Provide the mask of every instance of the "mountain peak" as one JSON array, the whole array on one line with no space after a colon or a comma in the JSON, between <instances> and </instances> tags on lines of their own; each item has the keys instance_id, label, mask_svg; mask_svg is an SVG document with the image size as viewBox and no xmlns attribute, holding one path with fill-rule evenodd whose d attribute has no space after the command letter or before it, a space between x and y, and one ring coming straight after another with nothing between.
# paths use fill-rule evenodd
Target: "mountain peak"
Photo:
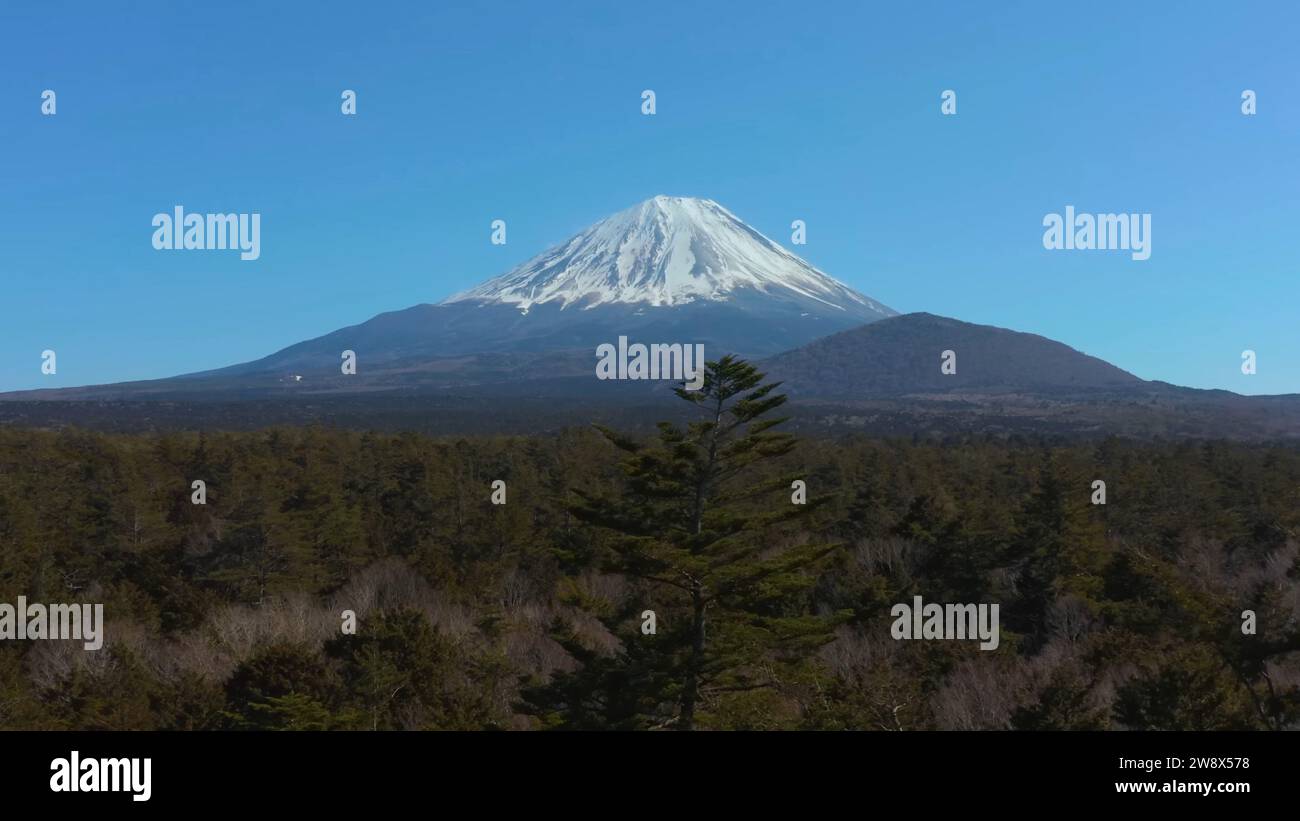
<instances>
[{"instance_id":1,"label":"mountain peak","mask_svg":"<svg viewBox=\"0 0 1300 821\"><path fill-rule=\"evenodd\" d=\"M611 219L622 214L636 213L642 216L656 212L665 214L674 219L688 219L695 215L711 210L726 211L716 201L706 198L657 194L607 218Z\"/></svg>"},{"instance_id":2,"label":"mountain peak","mask_svg":"<svg viewBox=\"0 0 1300 821\"><path fill-rule=\"evenodd\" d=\"M642 205L652 203L659 207L665 207L675 204L688 204L705 205L719 207L716 201L706 198L673 196L660 194L650 198L642 203Z\"/></svg>"},{"instance_id":3,"label":"mountain peak","mask_svg":"<svg viewBox=\"0 0 1300 821\"><path fill-rule=\"evenodd\" d=\"M817 311L859 316L864 323L897 313L852 290L755 230L713 199L657 195L597 222L584 231L502 275L445 300L444 304L467 302L514 305L525 314L535 305L550 303L587 309L610 304L639 304L656 307L670 307L707 301L729 302L745 299L775 299Z\"/></svg>"}]
</instances>

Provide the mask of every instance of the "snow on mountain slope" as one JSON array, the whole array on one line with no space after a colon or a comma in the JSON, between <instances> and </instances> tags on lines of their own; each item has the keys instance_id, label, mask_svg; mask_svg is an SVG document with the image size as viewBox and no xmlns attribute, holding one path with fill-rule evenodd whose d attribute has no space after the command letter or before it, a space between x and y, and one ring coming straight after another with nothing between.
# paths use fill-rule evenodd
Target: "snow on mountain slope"
<instances>
[{"instance_id":1,"label":"snow on mountain slope","mask_svg":"<svg viewBox=\"0 0 1300 821\"><path fill-rule=\"evenodd\" d=\"M422 390L434 385L467 385L530 380L537 375L572 376L573 362L583 362L582 376L591 375L582 358L622 336L650 343L703 345L712 357L728 353L755 359L795 349L821 337L896 316L897 312L864 296L793 255L711 200L658 196L601 221L561 245L496 278L435 305L424 303L393 311L285 347L259 359L149 383L105 388L106 394L220 393L229 389L283 393L288 385L309 390L349 392L394 388ZM353 351L362 370L345 376L340 373L340 353Z\"/></svg>"},{"instance_id":2,"label":"snow on mountain slope","mask_svg":"<svg viewBox=\"0 0 1300 821\"><path fill-rule=\"evenodd\" d=\"M768 239L711 199L657 196L600 221L559 246L545 252L502 275L445 300L443 304L470 302L514 305L525 314L535 305L557 303L561 308L640 303L659 307L683 305L701 301L729 301L746 292L803 303L815 309L861 316L866 322L898 313L854 291Z\"/></svg>"}]
</instances>

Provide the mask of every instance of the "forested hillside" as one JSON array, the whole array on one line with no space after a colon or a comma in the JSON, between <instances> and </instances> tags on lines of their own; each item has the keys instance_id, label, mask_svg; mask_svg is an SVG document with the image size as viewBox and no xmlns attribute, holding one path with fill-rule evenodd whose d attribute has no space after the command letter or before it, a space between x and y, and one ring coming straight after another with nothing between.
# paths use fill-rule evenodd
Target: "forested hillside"
<instances>
[{"instance_id":1,"label":"forested hillside","mask_svg":"<svg viewBox=\"0 0 1300 821\"><path fill-rule=\"evenodd\" d=\"M104 602L107 625L105 649L87 653L75 642L0 642L0 728L624 728L1009 729L1278 729L1300 725L1300 452L1292 447L1233 444L960 440L791 439L775 433L765 392L735 413L738 426L707 512L684 510L701 438L683 428L636 440L587 428L536 438L440 438L300 427L240 433L130 435L0 429L0 601ZM919 595L930 601L1000 603L1003 640L994 652L965 641L898 641L891 637L890 607ZM808 504L792 504L793 480L806 482ZM1242 634L1242 610L1257 615L1255 635ZM341 630L345 609L359 617L355 636ZM1093 504L1095 479L1106 482L1106 504ZM656 612L657 632L643 632L645 610ZM194 504L195 480L206 485L206 504ZM737 370L738 391L758 384ZM697 513L693 530L673 524Z\"/></svg>"}]
</instances>

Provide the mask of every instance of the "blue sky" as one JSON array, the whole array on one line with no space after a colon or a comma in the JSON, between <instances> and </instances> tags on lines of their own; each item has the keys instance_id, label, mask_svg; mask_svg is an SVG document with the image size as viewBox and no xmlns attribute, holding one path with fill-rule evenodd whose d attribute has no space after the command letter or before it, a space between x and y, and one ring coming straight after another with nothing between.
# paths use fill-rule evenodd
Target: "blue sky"
<instances>
[{"instance_id":1,"label":"blue sky","mask_svg":"<svg viewBox=\"0 0 1300 821\"><path fill-rule=\"evenodd\" d=\"M710 197L788 247L793 219L806 220L809 241L794 251L842 281L902 312L925 311L1047 335L1150 379L1250 393L1300 392L1300 13L1292 3L1089 4L605 2L131 4L4 3L0 23L0 391L159 377L245 361L385 311L437 300L503 271L607 215L656 194ZM195 210L261 213L262 258L247 263L231 252L155 252L150 219L177 204ZM1151 212L1153 251L1145 262L1120 252L1046 251L1041 220L1068 205L1087 212ZM341 90L358 92L358 116L340 114ZM508 245L491 245L489 224L508 220ZM58 375L40 374L40 352L58 351ZM1241 90L1257 91L1258 115L1240 114ZM958 92L957 116L940 115L942 90ZM41 90L57 92L57 115L40 116ZM657 92L657 115L640 115L642 89ZM1257 350L1259 373L1241 375L1240 354Z\"/></svg>"}]
</instances>

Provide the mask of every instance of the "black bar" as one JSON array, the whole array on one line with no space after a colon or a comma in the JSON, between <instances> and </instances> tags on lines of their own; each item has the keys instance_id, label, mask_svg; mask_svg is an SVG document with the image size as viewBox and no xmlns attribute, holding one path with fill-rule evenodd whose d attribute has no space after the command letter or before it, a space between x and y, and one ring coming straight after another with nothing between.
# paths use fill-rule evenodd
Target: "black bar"
<instances>
[{"instance_id":1,"label":"black bar","mask_svg":"<svg viewBox=\"0 0 1300 821\"><path fill-rule=\"evenodd\" d=\"M1215 811L1239 808L1243 802L1283 800L1294 791L1296 738L1286 733L479 733L13 733L0 733L0 764L5 792L50 808L116 809L128 812L179 809L246 809L269 806L327 810L437 800L440 813L477 801L495 811L505 803L537 810L615 791L626 808L668 807L688 797L710 804L721 799L758 808L775 801L852 801L866 810L870 796L909 796L927 806L952 801L988 811L1010 800L1050 799L1059 810L1080 805L1187 807L1192 800ZM151 797L135 802L130 793L52 792L50 762L76 751L80 758L151 758ZM1202 794L1158 792L1171 782L1247 785L1248 792ZM1118 784L1156 784L1154 795L1120 794ZM1162 763L1158 768L1120 767L1120 759ZM1184 766L1169 770L1169 759L1178 758Z\"/></svg>"}]
</instances>

